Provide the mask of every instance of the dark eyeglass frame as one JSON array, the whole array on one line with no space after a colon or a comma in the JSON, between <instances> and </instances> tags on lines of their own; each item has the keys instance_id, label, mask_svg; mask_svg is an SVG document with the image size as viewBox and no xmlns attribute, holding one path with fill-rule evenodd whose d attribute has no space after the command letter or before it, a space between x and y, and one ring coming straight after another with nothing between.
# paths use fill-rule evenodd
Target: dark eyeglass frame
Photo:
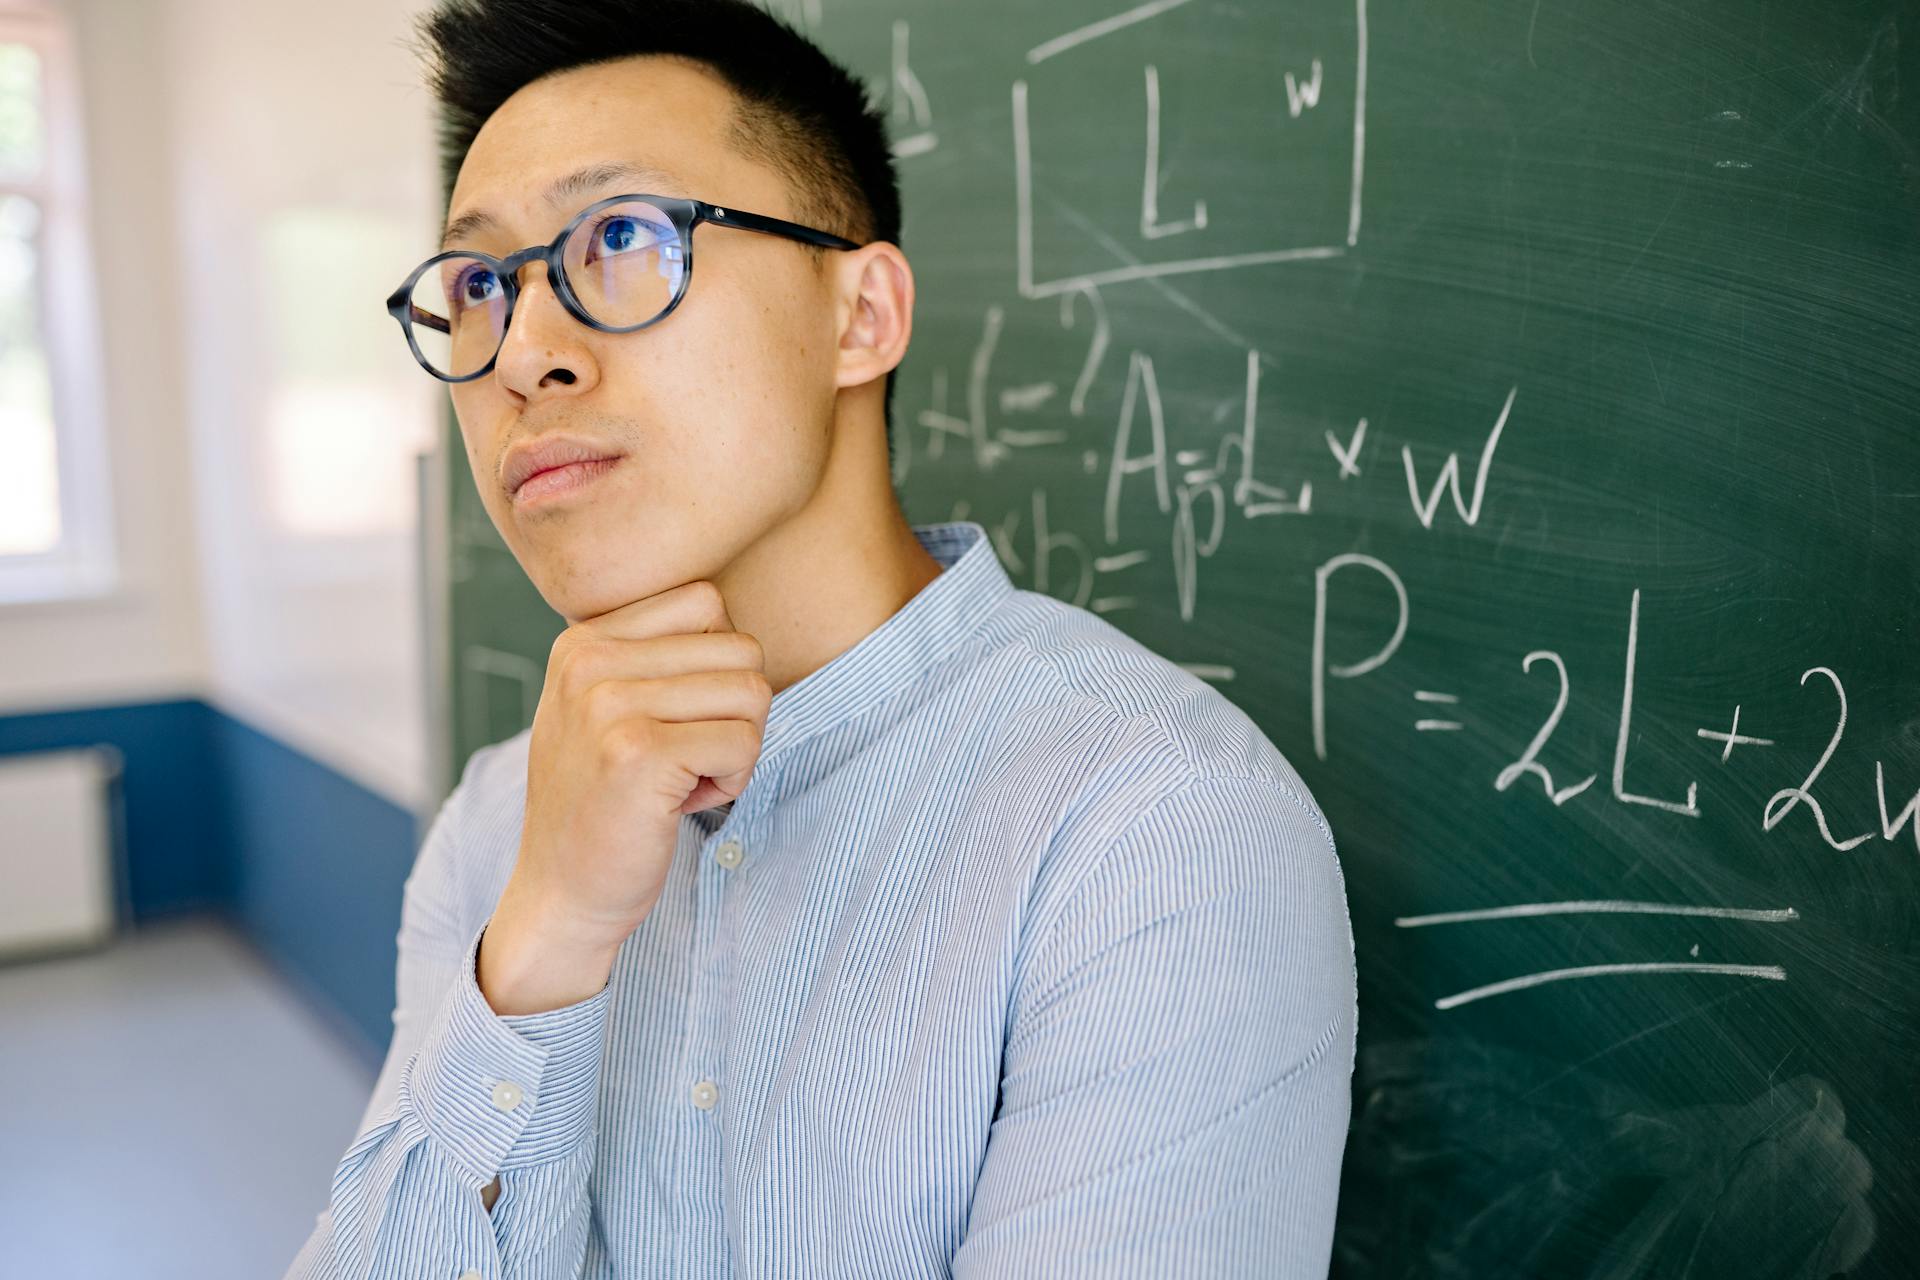
<instances>
[{"instance_id":1,"label":"dark eyeglass frame","mask_svg":"<svg viewBox=\"0 0 1920 1280\"><path fill-rule=\"evenodd\" d=\"M502 280L506 293L505 311L500 325L502 346L521 290L518 279L519 268L532 261L546 262L549 282L566 310L578 321L597 331L619 334L638 331L664 320L679 304L689 288L694 262L693 230L703 223L737 227L827 248L852 249L864 247L843 237L776 217L716 206L698 199L629 192L598 200L579 211L549 243L524 248L502 258L472 249L452 249L433 256L414 269L386 300L386 308L400 326L412 353L423 369L444 382L459 383L483 377L496 367L499 345L484 366L468 375L445 375L431 365L417 344L409 318L438 329L426 313L413 314L411 296L421 276L446 259L460 257L479 259ZM672 221L683 247L683 266L674 295L665 307L648 320L629 326L610 326L592 317L578 300L565 274L563 250L571 235L593 214L614 204L641 200L661 210Z\"/></svg>"}]
</instances>

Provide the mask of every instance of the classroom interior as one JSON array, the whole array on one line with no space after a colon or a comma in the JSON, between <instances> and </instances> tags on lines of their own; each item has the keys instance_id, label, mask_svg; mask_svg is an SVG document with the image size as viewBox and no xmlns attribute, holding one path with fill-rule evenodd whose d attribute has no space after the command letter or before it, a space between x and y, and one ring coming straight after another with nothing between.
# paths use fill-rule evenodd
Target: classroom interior
<instances>
[{"instance_id":1,"label":"classroom interior","mask_svg":"<svg viewBox=\"0 0 1920 1280\"><path fill-rule=\"evenodd\" d=\"M0 5L0 367L9 390L0 424L7 492L0 519L0 767L0 858L0 1065L20 1102L0 1116L0 1270L12 1275L256 1277L282 1274L310 1231L366 1104L389 1031L399 890L441 794L431 741L420 525L422 475L447 410L381 315L384 297L434 240L439 218L431 104L406 41L416 4L350 0L320 8L226 0L70 0Z\"/></svg>"},{"instance_id":2,"label":"classroom interior","mask_svg":"<svg viewBox=\"0 0 1920 1280\"><path fill-rule=\"evenodd\" d=\"M1420 4L1407 0L1062 0L1062 4L769 0L844 51L887 100L919 293L895 478L930 517L978 520L1020 585L1096 611L1244 706L1308 781L1336 836L1356 938L1360 1038L1333 1271L1344 1276L1908 1275L1920 1240L1920 730L1911 642L1920 625L1920 50L1909 0ZM0 1080L0 1276L279 1277L313 1229L389 1042L402 885L461 760L528 723L542 668L536 600L451 457L448 393L408 355L384 302L442 230L434 105L409 42L426 0L0 0ZM461 627L503 638L456 650Z\"/></svg>"}]
</instances>

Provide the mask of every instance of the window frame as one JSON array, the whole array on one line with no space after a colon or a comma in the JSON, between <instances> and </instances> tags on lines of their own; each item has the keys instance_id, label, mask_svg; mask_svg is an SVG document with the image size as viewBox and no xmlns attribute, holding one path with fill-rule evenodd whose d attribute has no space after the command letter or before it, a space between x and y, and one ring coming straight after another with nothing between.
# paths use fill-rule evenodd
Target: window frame
<instances>
[{"instance_id":1,"label":"window frame","mask_svg":"<svg viewBox=\"0 0 1920 1280\"><path fill-rule=\"evenodd\" d=\"M22 182L0 173L0 195L20 194L36 201L42 215L35 235L37 306L50 383L61 528L57 543L46 551L0 553L0 608L117 596L121 586L112 508L112 491L101 384L106 366L91 251L86 139L72 29L67 16L42 6L0 6L0 41L34 47L41 64L43 167L37 178Z\"/></svg>"}]
</instances>

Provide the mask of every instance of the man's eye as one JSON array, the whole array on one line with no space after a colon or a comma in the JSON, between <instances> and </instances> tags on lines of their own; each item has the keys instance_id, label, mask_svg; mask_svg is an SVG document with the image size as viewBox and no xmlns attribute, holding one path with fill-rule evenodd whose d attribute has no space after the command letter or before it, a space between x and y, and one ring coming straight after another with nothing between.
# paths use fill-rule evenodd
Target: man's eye
<instances>
[{"instance_id":1,"label":"man's eye","mask_svg":"<svg viewBox=\"0 0 1920 1280\"><path fill-rule=\"evenodd\" d=\"M456 278L450 297L455 305L464 309L476 306L483 306L495 300L499 289L499 279L491 270L477 264L466 268Z\"/></svg>"},{"instance_id":2,"label":"man's eye","mask_svg":"<svg viewBox=\"0 0 1920 1280\"><path fill-rule=\"evenodd\" d=\"M613 256L652 247L668 257L678 250L677 235L672 228L627 215L615 215L605 219L596 228L593 241L597 257Z\"/></svg>"}]
</instances>

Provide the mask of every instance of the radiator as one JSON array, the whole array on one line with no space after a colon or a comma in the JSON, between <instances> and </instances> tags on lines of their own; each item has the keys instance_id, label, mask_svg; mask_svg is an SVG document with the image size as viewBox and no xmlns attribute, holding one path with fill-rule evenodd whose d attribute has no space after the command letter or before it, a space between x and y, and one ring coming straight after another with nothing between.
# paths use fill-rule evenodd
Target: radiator
<instances>
[{"instance_id":1,"label":"radiator","mask_svg":"<svg viewBox=\"0 0 1920 1280\"><path fill-rule=\"evenodd\" d=\"M19 959L28 955L81 949L106 943L117 930L120 916L120 779L123 759L116 747L101 743L92 747L0 754L0 959Z\"/></svg>"}]
</instances>

